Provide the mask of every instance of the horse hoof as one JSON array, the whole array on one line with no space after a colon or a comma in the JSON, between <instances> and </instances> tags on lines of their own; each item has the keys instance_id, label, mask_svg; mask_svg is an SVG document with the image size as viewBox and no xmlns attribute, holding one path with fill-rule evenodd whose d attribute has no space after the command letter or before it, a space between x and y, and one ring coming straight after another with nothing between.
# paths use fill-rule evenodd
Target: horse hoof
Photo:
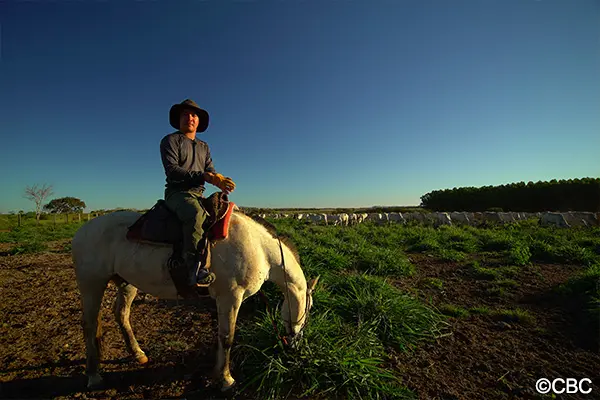
<instances>
[{"instance_id":1,"label":"horse hoof","mask_svg":"<svg viewBox=\"0 0 600 400\"><path fill-rule=\"evenodd\" d=\"M146 355L136 356L136 360L138 364L143 365L147 363L148 363L148 359Z\"/></svg>"},{"instance_id":2,"label":"horse hoof","mask_svg":"<svg viewBox=\"0 0 600 400\"><path fill-rule=\"evenodd\" d=\"M235 380L233 380L229 383L224 383L221 389L221 392L227 392L231 390L235 385L236 384Z\"/></svg>"},{"instance_id":3,"label":"horse hoof","mask_svg":"<svg viewBox=\"0 0 600 400\"><path fill-rule=\"evenodd\" d=\"M104 385L102 384L104 383L102 377L99 375L89 376L88 381L87 388L90 390L97 390L102 389Z\"/></svg>"}]
</instances>

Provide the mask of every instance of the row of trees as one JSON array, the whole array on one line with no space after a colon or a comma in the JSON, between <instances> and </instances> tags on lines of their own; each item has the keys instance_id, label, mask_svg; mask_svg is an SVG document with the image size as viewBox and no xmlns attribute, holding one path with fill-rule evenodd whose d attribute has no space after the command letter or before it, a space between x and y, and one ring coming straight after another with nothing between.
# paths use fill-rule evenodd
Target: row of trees
<instances>
[{"instance_id":1,"label":"row of trees","mask_svg":"<svg viewBox=\"0 0 600 400\"><path fill-rule=\"evenodd\" d=\"M85 209L86 205L82 200L74 197L65 197L54 199L44 205L44 204L49 197L53 195L53 190L51 185L40 185L27 186L24 191L24 197L34 202L35 206L35 212L36 220L39 222L42 211L43 210L49 213L61 214L64 213L80 213Z\"/></svg>"},{"instance_id":2,"label":"row of trees","mask_svg":"<svg viewBox=\"0 0 600 400\"><path fill-rule=\"evenodd\" d=\"M531 182L521 182L498 186L466 187L432 191L421 197L421 206L431 210L440 211L479 211L494 210L531 212L546 211L585 211L600 212L600 178L583 178L581 179L558 180Z\"/></svg>"}]
</instances>

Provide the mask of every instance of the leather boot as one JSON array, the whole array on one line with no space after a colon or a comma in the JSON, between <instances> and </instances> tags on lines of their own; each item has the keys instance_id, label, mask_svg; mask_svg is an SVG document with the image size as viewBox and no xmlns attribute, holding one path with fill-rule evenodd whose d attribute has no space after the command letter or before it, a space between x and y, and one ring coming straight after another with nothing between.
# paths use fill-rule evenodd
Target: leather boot
<instances>
[{"instance_id":1,"label":"leather boot","mask_svg":"<svg viewBox=\"0 0 600 400\"><path fill-rule=\"evenodd\" d=\"M215 274L211 272L206 268L202 267L200 267L197 274L197 285L205 286L206 285L210 285L216 278Z\"/></svg>"},{"instance_id":2,"label":"leather boot","mask_svg":"<svg viewBox=\"0 0 600 400\"><path fill-rule=\"evenodd\" d=\"M207 250L202 248L199 245L196 253L197 273L196 281L198 285L205 286L210 285L216 278L214 273L210 272L205 263L207 257L203 257L203 253ZM207 243L204 245L208 245Z\"/></svg>"},{"instance_id":3,"label":"leather boot","mask_svg":"<svg viewBox=\"0 0 600 400\"><path fill-rule=\"evenodd\" d=\"M186 256L186 264L189 272L187 282L188 286L207 286L211 284L217 277L211 272L200 262L198 254L191 253Z\"/></svg>"}]
</instances>

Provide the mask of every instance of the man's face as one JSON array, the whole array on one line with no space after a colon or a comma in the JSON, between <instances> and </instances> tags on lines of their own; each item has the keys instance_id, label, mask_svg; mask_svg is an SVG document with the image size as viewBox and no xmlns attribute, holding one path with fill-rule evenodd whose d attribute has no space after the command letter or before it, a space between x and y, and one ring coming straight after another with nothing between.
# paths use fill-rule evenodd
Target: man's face
<instances>
[{"instance_id":1,"label":"man's face","mask_svg":"<svg viewBox=\"0 0 600 400\"><path fill-rule=\"evenodd\" d=\"M181 111L180 116L179 124L180 128L179 130L183 133L187 133L196 132L199 124L199 118L195 110L186 108Z\"/></svg>"}]
</instances>

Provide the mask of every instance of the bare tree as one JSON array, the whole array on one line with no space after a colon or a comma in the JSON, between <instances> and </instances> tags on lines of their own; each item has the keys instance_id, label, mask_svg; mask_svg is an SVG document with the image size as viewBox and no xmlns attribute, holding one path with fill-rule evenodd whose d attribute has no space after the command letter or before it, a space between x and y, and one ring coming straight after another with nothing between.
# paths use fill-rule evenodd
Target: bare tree
<instances>
[{"instance_id":1,"label":"bare tree","mask_svg":"<svg viewBox=\"0 0 600 400\"><path fill-rule=\"evenodd\" d=\"M45 184L40 187L36 183L36 185L26 187L24 193L24 197L34 202L36 209L36 218L38 224L39 222L42 208L44 203L47 198L53 194L52 187L53 186Z\"/></svg>"}]
</instances>

